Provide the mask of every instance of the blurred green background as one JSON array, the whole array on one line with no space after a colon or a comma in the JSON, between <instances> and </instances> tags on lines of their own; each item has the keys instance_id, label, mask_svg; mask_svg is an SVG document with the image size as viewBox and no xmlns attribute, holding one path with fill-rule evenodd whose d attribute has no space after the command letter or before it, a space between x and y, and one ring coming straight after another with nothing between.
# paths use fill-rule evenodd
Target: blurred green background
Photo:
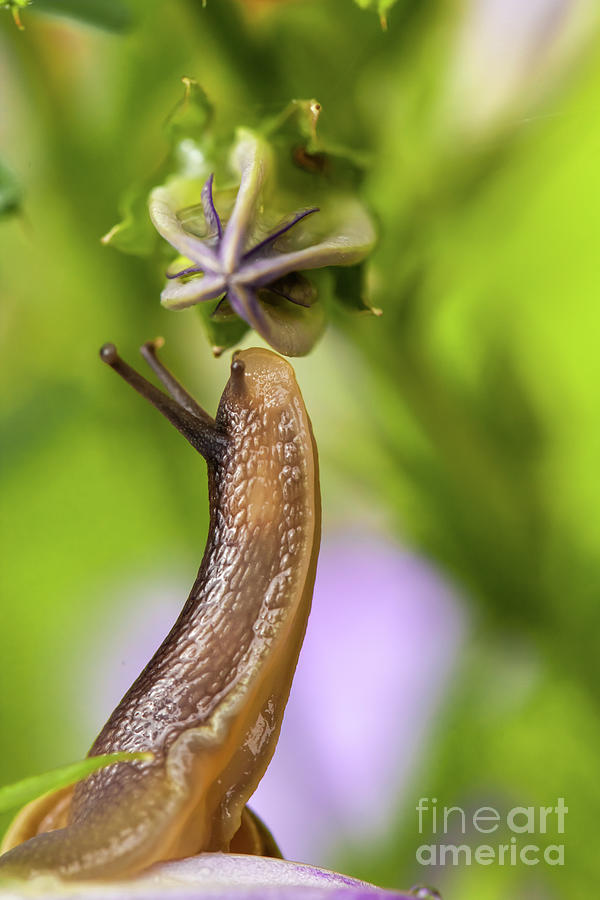
<instances>
[{"instance_id":1,"label":"blurred green background","mask_svg":"<svg viewBox=\"0 0 600 900\"><path fill-rule=\"evenodd\" d=\"M209 410L214 408L227 375L228 359L213 361L195 310L169 314L157 303L163 276L161 264L119 254L98 241L117 219L120 200L127 186L156 167L166 149L161 123L181 95L181 76L196 77L214 103L221 124L233 127L276 112L292 97L317 97L323 106L320 128L326 138L364 150L371 159L363 194L378 222L380 241L368 268L372 301L383 317L355 317L333 310L331 327L313 354L295 365L321 449L326 534L348 521L370 523L429 560L464 596L470 631L385 840L341 845L324 860L341 870L395 887L432 880L448 900L595 897L598 881L600 642L600 411L598 401L600 378L600 55L593 4L563 0L440 2L396 0L384 30L375 11L346 0L215 1L38 2L21 13L27 30L18 32L6 11L0 18L0 101L1 447L0 783L80 758L109 710L94 707L83 672L93 671L103 634L123 628L129 595L174 579L192 582L207 528L206 477L192 450L98 363L98 346L110 339L133 361L143 340L161 333L167 339L165 358ZM569 808L564 836L549 832L531 842L565 843L565 866L470 866L418 871L415 804L421 796L437 797L440 805L551 806L562 796Z\"/></svg>"}]
</instances>

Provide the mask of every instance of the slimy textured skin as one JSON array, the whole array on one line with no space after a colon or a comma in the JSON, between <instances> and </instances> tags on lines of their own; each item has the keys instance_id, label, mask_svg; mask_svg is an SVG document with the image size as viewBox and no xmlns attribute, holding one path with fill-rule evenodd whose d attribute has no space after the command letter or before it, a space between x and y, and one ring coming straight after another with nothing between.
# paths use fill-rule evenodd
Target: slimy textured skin
<instances>
[{"instance_id":1,"label":"slimy textured skin","mask_svg":"<svg viewBox=\"0 0 600 900\"><path fill-rule=\"evenodd\" d=\"M102 347L101 357L166 416L207 460L211 525L199 573L180 616L157 652L115 709L90 750L90 756L117 751L153 751L154 760L123 763L100 770L75 786L29 804L18 816L4 841L0 876L24 878L50 874L65 879L107 879L131 875L156 862L209 851L275 853L267 833L244 805L261 779L274 751L310 609L320 537L320 504L317 455L309 419L290 363L268 350L252 349L237 353L214 420L198 405L156 358L157 345L149 343L141 351L171 395L167 396L122 361L112 344Z\"/></svg>"}]
</instances>

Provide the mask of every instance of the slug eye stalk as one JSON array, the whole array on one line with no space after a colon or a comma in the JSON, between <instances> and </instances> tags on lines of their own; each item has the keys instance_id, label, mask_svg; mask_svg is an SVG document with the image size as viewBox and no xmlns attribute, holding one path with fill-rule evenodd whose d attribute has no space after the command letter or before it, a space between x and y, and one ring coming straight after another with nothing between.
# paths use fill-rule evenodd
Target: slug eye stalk
<instances>
[{"instance_id":1,"label":"slug eye stalk","mask_svg":"<svg viewBox=\"0 0 600 900\"><path fill-rule=\"evenodd\" d=\"M157 357L157 350L163 343L159 340L146 342L139 351L169 392L169 396L159 389L134 369L120 357L114 344L106 343L100 349L100 358L115 371L143 397L149 401L186 439L207 461L218 462L227 444L227 438L223 431L216 425L215 421L194 399L162 363Z\"/></svg>"},{"instance_id":2,"label":"slug eye stalk","mask_svg":"<svg viewBox=\"0 0 600 900\"><path fill-rule=\"evenodd\" d=\"M164 339L158 338L154 340L145 342L140 349L141 355L167 389L172 398L193 415L211 425L215 424L214 420L198 403L188 392L159 359L157 353L164 345Z\"/></svg>"}]
</instances>

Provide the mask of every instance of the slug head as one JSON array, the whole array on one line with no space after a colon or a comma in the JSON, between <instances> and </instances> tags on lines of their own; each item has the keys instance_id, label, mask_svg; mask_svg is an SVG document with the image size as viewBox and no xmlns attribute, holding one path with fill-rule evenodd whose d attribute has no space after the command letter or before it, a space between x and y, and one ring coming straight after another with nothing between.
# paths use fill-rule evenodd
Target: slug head
<instances>
[{"instance_id":1,"label":"slug head","mask_svg":"<svg viewBox=\"0 0 600 900\"><path fill-rule=\"evenodd\" d=\"M275 413L294 402L294 398L298 396L298 388L293 369L289 362L277 354L265 348L252 348L234 353L231 365L231 374L222 396L216 418L217 423L226 426L240 414L245 418L252 409Z\"/></svg>"}]
</instances>

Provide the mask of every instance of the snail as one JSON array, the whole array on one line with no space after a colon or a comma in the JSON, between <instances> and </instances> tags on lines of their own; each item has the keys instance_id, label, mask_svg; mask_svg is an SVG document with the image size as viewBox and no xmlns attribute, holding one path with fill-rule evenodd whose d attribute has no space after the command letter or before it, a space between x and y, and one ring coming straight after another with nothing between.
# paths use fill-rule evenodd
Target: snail
<instances>
[{"instance_id":1,"label":"snail","mask_svg":"<svg viewBox=\"0 0 600 900\"><path fill-rule=\"evenodd\" d=\"M274 752L309 614L320 540L320 501L317 453L310 422L291 365L269 349L251 349L234 353L230 375L214 419L194 400L158 358L158 342L147 342L140 351L168 392L168 396L121 359L112 343L102 346L100 357L138 392L152 403L207 461L211 523L202 561L186 604L168 636L111 715L90 750L92 756L117 751L151 751L154 758L108 766L72 787L49 794L24 807L9 830L0 855L0 877L30 878L42 874L77 880L128 877L158 861L185 857L208 850L279 855L268 830L246 806Z\"/></svg>"}]
</instances>

